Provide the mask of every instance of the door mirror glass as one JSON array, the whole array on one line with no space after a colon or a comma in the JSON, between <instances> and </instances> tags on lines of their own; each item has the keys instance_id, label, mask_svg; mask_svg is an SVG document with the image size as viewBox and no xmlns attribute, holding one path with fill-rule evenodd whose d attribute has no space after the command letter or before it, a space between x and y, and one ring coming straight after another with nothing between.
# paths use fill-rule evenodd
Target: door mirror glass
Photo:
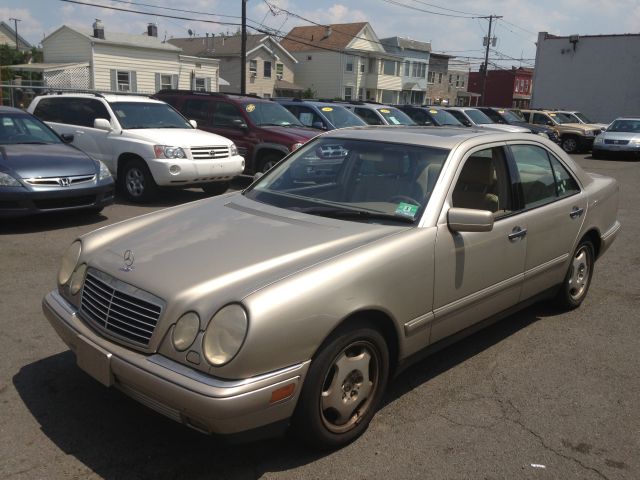
<instances>
[{"instance_id":1,"label":"door mirror glass","mask_svg":"<svg viewBox=\"0 0 640 480\"><path fill-rule=\"evenodd\" d=\"M72 134L64 133L66 134L61 134L60 136L63 142L69 144L67 143L72 143L74 139L74 135Z\"/></svg>"},{"instance_id":2,"label":"door mirror glass","mask_svg":"<svg viewBox=\"0 0 640 480\"><path fill-rule=\"evenodd\" d=\"M192 120L189 120L190 125L195 129L197 129L198 128L198 124L196 120L190 119Z\"/></svg>"},{"instance_id":3,"label":"door mirror glass","mask_svg":"<svg viewBox=\"0 0 640 480\"><path fill-rule=\"evenodd\" d=\"M110 123L107 119L101 118L96 118L94 121L93 127L97 129L103 130L108 132L112 131L112 128Z\"/></svg>"},{"instance_id":4,"label":"door mirror glass","mask_svg":"<svg viewBox=\"0 0 640 480\"><path fill-rule=\"evenodd\" d=\"M483 232L492 230L494 221L494 217L492 212L488 210L481 210L462 208L449 208L447 215L448 225L451 230L455 232Z\"/></svg>"}]
</instances>

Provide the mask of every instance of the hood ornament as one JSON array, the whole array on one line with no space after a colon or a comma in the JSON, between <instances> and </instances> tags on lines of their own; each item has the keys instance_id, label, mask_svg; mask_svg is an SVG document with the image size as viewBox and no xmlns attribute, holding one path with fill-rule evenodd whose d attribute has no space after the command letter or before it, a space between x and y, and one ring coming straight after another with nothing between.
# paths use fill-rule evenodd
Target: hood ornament
<instances>
[{"instance_id":1,"label":"hood ornament","mask_svg":"<svg viewBox=\"0 0 640 480\"><path fill-rule=\"evenodd\" d=\"M126 250L123 255L123 258L124 266L120 268L121 271L128 272L134 270L134 260L135 260L133 252L130 250Z\"/></svg>"}]
</instances>

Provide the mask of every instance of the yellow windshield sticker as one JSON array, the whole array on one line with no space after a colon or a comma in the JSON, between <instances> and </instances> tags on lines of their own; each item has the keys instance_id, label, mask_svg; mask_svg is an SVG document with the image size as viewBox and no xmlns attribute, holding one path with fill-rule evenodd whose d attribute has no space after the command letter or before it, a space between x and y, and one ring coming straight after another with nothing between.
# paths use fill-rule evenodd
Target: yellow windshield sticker
<instances>
[{"instance_id":1,"label":"yellow windshield sticker","mask_svg":"<svg viewBox=\"0 0 640 480\"><path fill-rule=\"evenodd\" d=\"M249 113L254 111L256 107L255 104L248 104L246 107L246 111L249 112Z\"/></svg>"},{"instance_id":2,"label":"yellow windshield sticker","mask_svg":"<svg viewBox=\"0 0 640 480\"><path fill-rule=\"evenodd\" d=\"M505 110L498 110L498 113L503 114L505 113Z\"/></svg>"},{"instance_id":3,"label":"yellow windshield sticker","mask_svg":"<svg viewBox=\"0 0 640 480\"><path fill-rule=\"evenodd\" d=\"M431 109L430 111L429 109L429 113L433 114L437 114L439 112L436 110Z\"/></svg>"},{"instance_id":4,"label":"yellow windshield sticker","mask_svg":"<svg viewBox=\"0 0 640 480\"><path fill-rule=\"evenodd\" d=\"M557 114L553 113L548 114L552 117L556 117L556 115Z\"/></svg>"},{"instance_id":5,"label":"yellow windshield sticker","mask_svg":"<svg viewBox=\"0 0 640 480\"><path fill-rule=\"evenodd\" d=\"M386 113L384 114L390 113L390 110L386 109L381 109L379 111L382 113Z\"/></svg>"},{"instance_id":6,"label":"yellow windshield sticker","mask_svg":"<svg viewBox=\"0 0 640 480\"><path fill-rule=\"evenodd\" d=\"M334 110L333 109L332 107L324 107L323 106L322 111L326 112L330 112Z\"/></svg>"}]
</instances>

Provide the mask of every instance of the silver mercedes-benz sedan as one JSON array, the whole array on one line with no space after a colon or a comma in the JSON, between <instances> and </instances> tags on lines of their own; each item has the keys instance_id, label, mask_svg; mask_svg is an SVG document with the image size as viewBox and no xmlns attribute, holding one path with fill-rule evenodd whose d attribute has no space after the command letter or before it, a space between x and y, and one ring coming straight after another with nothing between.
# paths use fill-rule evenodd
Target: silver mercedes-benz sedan
<instances>
[{"instance_id":1,"label":"silver mercedes-benz sedan","mask_svg":"<svg viewBox=\"0 0 640 480\"><path fill-rule=\"evenodd\" d=\"M584 172L556 144L538 136L441 127L365 127L327 132L300 148L243 191L151 213L86 234L73 242L62 259L57 288L43 298L44 312L57 332L76 354L78 366L107 386L115 388L167 416L203 432L228 434L290 426L302 439L320 448L338 448L359 436L369 425L390 379L414 359L537 299L552 299L564 308L578 308L588 292L596 260L610 247L618 232L618 187L614 179Z\"/></svg>"}]
</instances>

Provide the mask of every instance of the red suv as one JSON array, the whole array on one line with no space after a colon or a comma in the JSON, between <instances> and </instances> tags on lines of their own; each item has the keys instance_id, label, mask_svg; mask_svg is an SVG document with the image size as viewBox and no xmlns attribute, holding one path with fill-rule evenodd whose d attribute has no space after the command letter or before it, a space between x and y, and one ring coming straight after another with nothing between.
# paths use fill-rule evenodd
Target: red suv
<instances>
[{"instance_id":1,"label":"red suv","mask_svg":"<svg viewBox=\"0 0 640 480\"><path fill-rule=\"evenodd\" d=\"M278 103L255 96L178 90L160 90L154 97L170 104L189 119L197 121L199 129L218 134L232 140L245 160L245 173L265 172L281 159L320 133L320 130L306 127L292 114Z\"/></svg>"}]
</instances>

